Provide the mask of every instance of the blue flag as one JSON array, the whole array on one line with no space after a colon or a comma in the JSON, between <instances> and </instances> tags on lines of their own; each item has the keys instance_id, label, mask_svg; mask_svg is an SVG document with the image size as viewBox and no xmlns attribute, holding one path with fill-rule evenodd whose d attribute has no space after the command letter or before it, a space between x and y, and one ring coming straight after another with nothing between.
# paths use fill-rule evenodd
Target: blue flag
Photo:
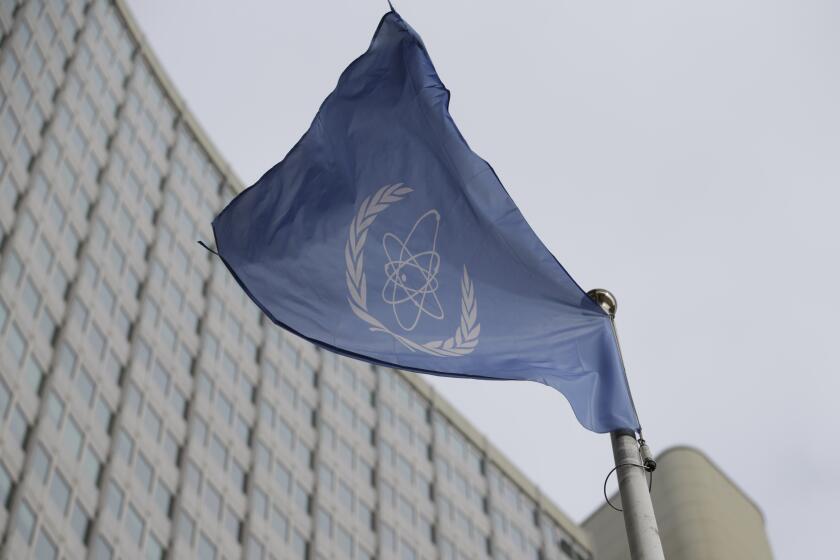
<instances>
[{"instance_id":1,"label":"blue flag","mask_svg":"<svg viewBox=\"0 0 840 560\"><path fill-rule=\"evenodd\" d=\"M334 91L324 101L311 126L285 158L230 203L212 222L218 253L244 290L275 323L330 350L374 363L431 374L486 379L539 381L564 393L582 425L596 432L639 428L609 316L585 294L535 235L487 162L471 151L448 112L449 93L442 83L418 34L393 10L383 17L368 49L343 72Z\"/></svg>"}]
</instances>

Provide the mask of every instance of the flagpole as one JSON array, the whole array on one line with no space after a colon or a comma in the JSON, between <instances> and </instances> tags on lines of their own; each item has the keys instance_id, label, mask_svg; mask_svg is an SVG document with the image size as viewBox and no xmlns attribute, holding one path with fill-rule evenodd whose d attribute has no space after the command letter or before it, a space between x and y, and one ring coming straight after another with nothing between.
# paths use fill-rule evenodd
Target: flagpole
<instances>
[{"instance_id":1,"label":"flagpole","mask_svg":"<svg viewBox=\"0 0 840 560\"><path fill-rule=\"evenodd\" d=\"M665 560L652 502L646 479L646 472L654 470L656 465L643 439L637 442L634 431L627 429L614 431L610 434L628 542L632 560ZM587 294L608 313L615 333L615 325L614 320L617 304L615 297L608 290L594 289Z\"/></svg>"}]
</instances>

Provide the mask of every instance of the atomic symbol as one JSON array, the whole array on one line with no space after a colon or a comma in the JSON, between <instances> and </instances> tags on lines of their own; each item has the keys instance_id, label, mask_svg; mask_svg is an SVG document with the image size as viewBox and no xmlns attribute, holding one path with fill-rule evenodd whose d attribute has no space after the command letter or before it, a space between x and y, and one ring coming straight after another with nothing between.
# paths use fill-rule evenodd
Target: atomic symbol
<instances>
[{"instance_id":1,"label":"atomic symbol","mask_svg":"<svg viewBox=\"0 0 840 560\"><path fill-rule=\"evenodd\" d=\"M430 210L419 218L410 231L404 241L392 233L386 233L383 237L383 245L387 259L384 267L387 279L382 291L382 298L385 303L391 304L398 324L406 331L413 331L423 314L438 320L444 318L443 310L437 295L438 284L437 277L440 265L440 257L436 250L436 244L441 215L435 210ZM431 247L424 250L416 244L427 242L431 236ZM414 239L416 232L418 239Z\"/></svg>"}]
</instances>

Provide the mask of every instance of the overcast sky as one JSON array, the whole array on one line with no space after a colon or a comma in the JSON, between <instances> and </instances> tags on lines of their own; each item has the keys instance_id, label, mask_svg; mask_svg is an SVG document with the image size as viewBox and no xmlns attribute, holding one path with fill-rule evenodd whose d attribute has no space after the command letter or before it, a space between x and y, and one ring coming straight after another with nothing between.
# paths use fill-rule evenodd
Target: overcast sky
<instances>
[{"instance_id":1,"label":"overcast sky","mask_svg":"<svg viewBox=\"0 0 840 560\"><path fill-rule=\"evenodd\" d=\"M619 297L618 326L641 423L655 451L680 443L699 447L762 507L777 558L824 558L837 549L840 459L838 336L840 332L840 32L840 3L828 0L597 1L485 2L426 0L395 2L400 13L421 34L444 83L452 91L451 112L471 147L492 165L536 232L583 287L607 287ZM364 51L386 6L386 1L252 2L129 0L142 28L183 97L238 175L249 185L286 154L304 131L346 65ZM610 439L579 427L562 395L538 384L431 380L571 517L580 521L601 503L601 483L611 464Z\"/></svg>"}]
</instances>

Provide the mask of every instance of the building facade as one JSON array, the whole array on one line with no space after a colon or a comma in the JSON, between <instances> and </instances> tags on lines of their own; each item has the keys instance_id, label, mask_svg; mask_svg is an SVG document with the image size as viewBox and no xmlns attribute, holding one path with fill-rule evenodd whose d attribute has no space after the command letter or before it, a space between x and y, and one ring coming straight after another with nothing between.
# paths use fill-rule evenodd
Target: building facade
<instances>
[{"instance_id":1,"label":"building facade","mask_svg":"<svg viewBox=\"0 0 840 560\"><path fill-rule=\"evenodd\" d=\"M658 465L652 490L652 497L665 556L670 560L772 560L772 554L765 529L763 516L757 505L732 482L716 465L697 449L686 447L674 447L663 452L657 459ZM606 504L594 512L582 525L590 533L595 559L600 560L630 560L629 548L622 516ZM613 495L610 501L620 505L620 497Z\"/></svg>"},{"instance_id":2,"label":"building facade","mask_svg":"<svg viewBox=\"0 0 840 560\"><path fill-rule=\"evenodd\" d=\"M0 526L0 557L15 559L349 559L468 559L589 560L587 533L571 522L427 384L413 375L374 367L323 352L270 324L237 286L220 261L196 246L196 239L211 240L210 219L242 187L208 141L159 66L123 3L104 0L1 0L0 5Z\"/></svg>"}]
</instances>

